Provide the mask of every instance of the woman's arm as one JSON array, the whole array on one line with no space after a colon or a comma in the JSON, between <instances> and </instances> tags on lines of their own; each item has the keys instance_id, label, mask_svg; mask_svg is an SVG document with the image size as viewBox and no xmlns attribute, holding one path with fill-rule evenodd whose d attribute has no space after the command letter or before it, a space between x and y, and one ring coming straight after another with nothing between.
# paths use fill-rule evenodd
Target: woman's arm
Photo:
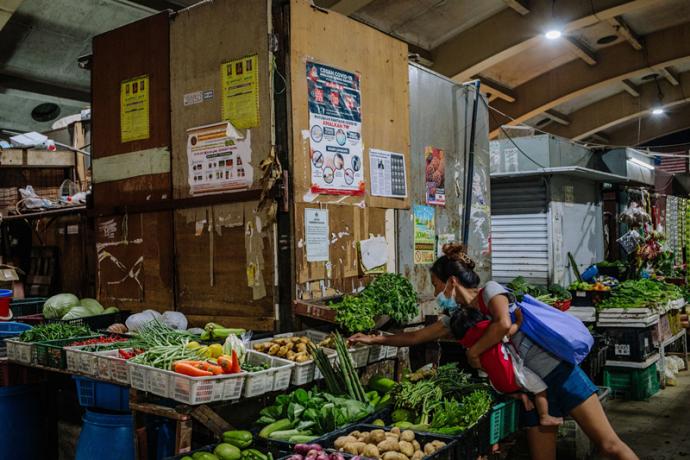
<instances>
[{"instance_id":1,"label":"woman's arm","mask_svg":"<svg viewBox=\"0 0 690 460\"><path fill-rule=\"evenodd\" d=\"M467 352L467 356L470 363L473 367L479 368L481 365L479 361L479 356L491 347L501 342L504 336L508 334L512 325L509 310L509 303L507 297L503 295L497 295L492 298L489 304L489 310L493 319L492 322L482 336Z\"/></svg>"},{"instance_id":2,"label":"woman's arm","mask_svg":"<svg viewBox=\"0 0 690 460\"><path fill-rule=\"evenodd\" d=\"M439 321L431 325L418 330L391 335L368 335L360 333L356 334L349 338L349 343L358 343L384 345L403 347L410 346L433 341L443 338L449 335L449 331L441 321Z\"/></svg>"},{"instance_id":3,"label":"woman's arm","mask_svg":"<svg viewBox=\"0 0 690 460\"><path fill-rule=\"evenodd\" d=\"M516 334L519 330L521 326L523 320L523 316L520 308L518 308L514 311L515 315L515 321L511 326L507 335L511 337Z\"/></svg>"}]
</instances>

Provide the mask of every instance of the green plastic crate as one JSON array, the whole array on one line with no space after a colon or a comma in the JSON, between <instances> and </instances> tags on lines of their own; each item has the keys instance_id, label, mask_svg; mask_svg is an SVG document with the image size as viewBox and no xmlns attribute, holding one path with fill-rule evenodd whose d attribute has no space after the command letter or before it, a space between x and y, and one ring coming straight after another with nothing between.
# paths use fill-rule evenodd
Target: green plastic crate
<instances>
[{"instance_id":1,"label":"green plastic crate","mask_svg":"<svg viewBox=\"0 0 690 460\"><path fill-rule=\"evenodd\" d=\"M656 365L653 364L645 369L636 369L607 366L604 370L604 386L610 388L614 396L626 399L639 401L648 399L659 391L659 378Z\"/></svg>"},{"instance_id":2,"label":"green plastic crate","mask_svg":"<svg viewBox=\"0 0 690 460\"><path fill-rule=\"evenodd\" d=\"M35 343L37 362L39 365L57 369L66 369L66 357L64 347L74 342L100 337L102 335L90 335L92 336L87 336L56 340Z\"/></svg>"},{"instance_id":3,"label":"green plastic crate","mask_svg":"<svg viewBox=\"0 0 690 460\"><path fill-rule=\"evenodd\" d=\"M519 419L519 400L510 400L508 401L499 403L492 407L489 417L489 445L493 445L497 443L508 436L517 431Z\"/></svg>"},{"instance_id":4,"label":"green plastic crate","mask_svg":"<svg viewBox=\"0 0 690 460\"><path fill-rule=\"evenodd\" d=\"M11 302L10 307L14 317L19 317L32 315L41 313L45 302L47 299L43 297L34 297L36 298L31 298L14 300Z\"/></svg>"}]
</instances>

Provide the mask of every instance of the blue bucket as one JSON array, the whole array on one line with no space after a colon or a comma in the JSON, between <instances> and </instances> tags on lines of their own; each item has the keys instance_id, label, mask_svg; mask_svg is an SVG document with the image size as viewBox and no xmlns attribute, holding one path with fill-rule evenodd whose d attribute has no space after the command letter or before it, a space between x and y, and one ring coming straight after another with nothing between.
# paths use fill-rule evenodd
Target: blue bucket
<instances>
[{"instance_id":1,"label":"blue bucket","mask_svg":"<svg viewBox=\"0 0 690 460\"><path fill-rule=\"evenodd\" d=\"M78 441L75 460L134 460L135 456L133 426L133 418L131 414L121 415L99 413L87 409L83 419L83 427Z\"/></svg>"},{"instance_id":2,"label":"blue bucket","mask_svg":"<svg viewBox=\"0 0 690 460\"><path fill-rule=\"evenodd\" d=\"M0 388L0 444L2 451L0 457L15 460L32 460L45 457L42 451L44 443L36 441L42 439L42 428L44 414L41 406L40 387L33 385L18 385Z\"/></svg>"},{"instance_id":3,"label":"blue bucket","mask_svg":"<svg viewBox=\"0 0 690 460\"><path fill-rule=\"evenodd\" d=\"M12 337L20 335L23 332L32 328L32 326L23 323L13 322L0 322L0 339Z\"/></svg>"}]
</instances>

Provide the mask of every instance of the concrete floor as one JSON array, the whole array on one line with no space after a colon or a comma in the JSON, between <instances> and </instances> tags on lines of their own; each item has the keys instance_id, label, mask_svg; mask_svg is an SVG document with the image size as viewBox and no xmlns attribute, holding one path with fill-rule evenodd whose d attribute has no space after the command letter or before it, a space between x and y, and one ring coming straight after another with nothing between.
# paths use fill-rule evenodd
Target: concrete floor
<instances>
[{"instance_id":1,"label":"concrete floor","mask_svg":"<svg viewBox=\"0 0 690 460\"><path fill-rule=\"evenodd\" d=\"M679 374L678 385L674 387L668 386L647 401L634 402L632 401L610 400L607 407L607 413L612 424L619 435L636 453L643 460L663 460L690 459L690 372L686 371Z\"/></svg>"}]
</instances>

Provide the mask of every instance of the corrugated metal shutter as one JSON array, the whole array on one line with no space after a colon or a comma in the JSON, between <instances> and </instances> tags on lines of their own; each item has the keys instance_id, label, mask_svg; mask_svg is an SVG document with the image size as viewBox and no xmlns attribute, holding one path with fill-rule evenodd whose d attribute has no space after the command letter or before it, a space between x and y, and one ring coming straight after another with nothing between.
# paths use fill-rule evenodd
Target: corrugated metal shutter
<instances>
[{"instance_id":1,"label":"corrugated metal shutter","mask_svg":"<svg viewBox=\"0 0 690 460\"><path fill-rule=\"evenodd\" d=\"M547 191L543 181L535 178L529 181L492 183L492 220L491 224L492 242L492 278L499 282L505 283L520 275L533 284L546 285L549 281L549 231L547 207Z\"/></svg>"}]
</instances>

